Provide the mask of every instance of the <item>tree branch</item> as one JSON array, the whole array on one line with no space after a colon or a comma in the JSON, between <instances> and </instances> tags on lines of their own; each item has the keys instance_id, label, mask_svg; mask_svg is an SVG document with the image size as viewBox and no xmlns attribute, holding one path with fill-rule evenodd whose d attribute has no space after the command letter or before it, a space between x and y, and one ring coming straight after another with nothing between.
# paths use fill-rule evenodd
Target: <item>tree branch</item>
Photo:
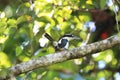
<instances>
[{"instance_id":1,"label":"tree branch","mask_svg":"<svg viewBox=\"0 0 120 80\"><path fill-rule=\"evenodd\" d=\"M24 73L38 68L50 65L57 63L58 63L69 60L83 57L87 55L94 54L98 52L103 51L112 47L116 45L120 44L120 37L119 35L115 35L111 37L101 41L90 44L89 44L85 46L78 47L70 50L66 50L61 52L57 52L53 54L51 54L37 58L38 59L32 59L26 62L24 62L20 64L18 64L9 68L8 71L11 72L7 75L0 77L0 80L2 79L6 79L7 77L7 79L11 77L11 75L14 76L16 76L22 73Z\"/></svg>"}]
</instances>

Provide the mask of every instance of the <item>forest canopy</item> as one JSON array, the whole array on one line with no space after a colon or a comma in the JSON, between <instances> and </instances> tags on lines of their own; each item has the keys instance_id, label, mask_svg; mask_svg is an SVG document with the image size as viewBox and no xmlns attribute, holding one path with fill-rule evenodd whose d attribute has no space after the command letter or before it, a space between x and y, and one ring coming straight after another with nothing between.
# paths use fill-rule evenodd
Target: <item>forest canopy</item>
<instances>
[{"instance_id":1,"label":"forest canopy","mask_svg":"<svg viewBox=\"0 0 120 80\"><path fill-rule=\"evenodd\" d=\"M57 41L65 34L71 34L76 36L80 38L79 40L74 40L70 41L69 49L85 45L105 39L115 34L120 34L119 27L120 29L120 9L119 11L120 5L120 1L118 0L0 0L0 72L1 70L0 76L7 72L6 69L17 64L28 61L32 59L36 58L50 54L55 53L56 51L54 47L48 39L44 37L44 34L47 33L56 41ZM60 63L40 68L21 74L17 76L16 77L17 80L24 80L22 79L31 80L86 80L119 80L120 78L120 56L119 52L120 50L119 45L110 49L91 55L85 56L85 57L72 60L70 60Z\"/></svg>"}]
</instances>

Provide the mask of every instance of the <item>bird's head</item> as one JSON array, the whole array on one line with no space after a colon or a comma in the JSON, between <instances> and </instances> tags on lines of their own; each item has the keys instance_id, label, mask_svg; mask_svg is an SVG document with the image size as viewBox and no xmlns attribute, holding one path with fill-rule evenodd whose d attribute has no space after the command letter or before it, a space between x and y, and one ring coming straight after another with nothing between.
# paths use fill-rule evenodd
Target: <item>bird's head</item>
<instances>
[{"instance_id":1,"label":"bird's head","mask_svg":"<svg viewBox=\"0 0 120 80\"><path fill-rule=\"evenodd\" d=\"M64 35L63 35L61 39L68 39L66 40L70 41L74 39L78 39L79 41L80 38L71 34L66 34Z\"/></svg>"}]
</instances>

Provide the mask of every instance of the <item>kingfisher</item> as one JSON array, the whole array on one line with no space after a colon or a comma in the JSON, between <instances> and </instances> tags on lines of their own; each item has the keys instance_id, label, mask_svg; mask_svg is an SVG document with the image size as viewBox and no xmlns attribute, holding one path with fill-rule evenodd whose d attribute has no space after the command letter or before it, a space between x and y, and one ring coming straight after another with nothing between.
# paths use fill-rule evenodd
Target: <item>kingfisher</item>
<instances>
[{"instance_id":1,"label":"kingfisher","mask_svg":"<svg viewBox=\"0 0 120 80\"><path fill-rule=\"evenodd\" d=\"M76 39L80 39L80 38L71 34L66 34L61 37L58 41L56 41L47 33L44 34L44 35L49 41L50 39L50 41L54 47L56 51L58 51L67 50L69 47L69 42L72 40Z\"/></svg>"}]
</instances>

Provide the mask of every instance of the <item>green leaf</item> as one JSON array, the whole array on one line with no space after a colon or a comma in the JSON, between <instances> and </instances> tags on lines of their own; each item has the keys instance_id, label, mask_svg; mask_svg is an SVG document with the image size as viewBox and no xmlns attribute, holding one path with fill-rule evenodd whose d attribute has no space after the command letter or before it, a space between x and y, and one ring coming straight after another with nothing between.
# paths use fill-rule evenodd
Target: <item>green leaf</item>
<instances>
[{"instance_id":1,"label":"green leaf","mask_svg":"<svg viewBox=\"0 0 120 80\"><path fill-rule=\"evenodd\" d=\"M27 19L26 15L25 15L18 17L17 21L17 25L21 24L27 21Z\"/></svg>"},{"instance_id":2,"label":"green leaf","mask_svg":"<svg viewBox=\"0 0 120 80\"><path fill-rule=\"evenodd\" d=\"M14 19L10 19L7 21L8 25L13 26L17 25L16 24L16 20Z\"/></svg>"},{"instance_id":3,"label":"green leaf","mask_svg":"<svg viewBox=\"0 0 120 80\"><path fill-rule=\"evenodd\" d=\"M37 17L36 20L41 22L50 23L50 27L51 25L52 27L56 25L55 24L54 20L47 16L39 16L41 17Z\"/></svg>"},{"instance_id":4,"label":"green leaf","mask_svg":"<svg viewBox=\"0 0 120 80\"><path fill-rule=\"evenodd\" d=\"M100 8L103 9L104 9L106 4L106 0L100 0Z\"/></svg>"},{"instance_id":5,"label":"green leaf","mask_svg":"<svg viewBox=\"0 0 120 80\"><path fill-rule=\"evenodd\" d=\"M19 56L22 52L23 51L22 46L17 46L16 49L16 56Z\"/></svg>"},{"instance_id":6,"label":"green leaf","mask_svg":"<svg viewBox=\"0 0 120 80\"><path fill-rule=\"evenodd\" d=\"M6 7L4 11L6 15L8 18L13 16L13 8L10 6L6 6Z\"/></svg>"}]
</instances>

